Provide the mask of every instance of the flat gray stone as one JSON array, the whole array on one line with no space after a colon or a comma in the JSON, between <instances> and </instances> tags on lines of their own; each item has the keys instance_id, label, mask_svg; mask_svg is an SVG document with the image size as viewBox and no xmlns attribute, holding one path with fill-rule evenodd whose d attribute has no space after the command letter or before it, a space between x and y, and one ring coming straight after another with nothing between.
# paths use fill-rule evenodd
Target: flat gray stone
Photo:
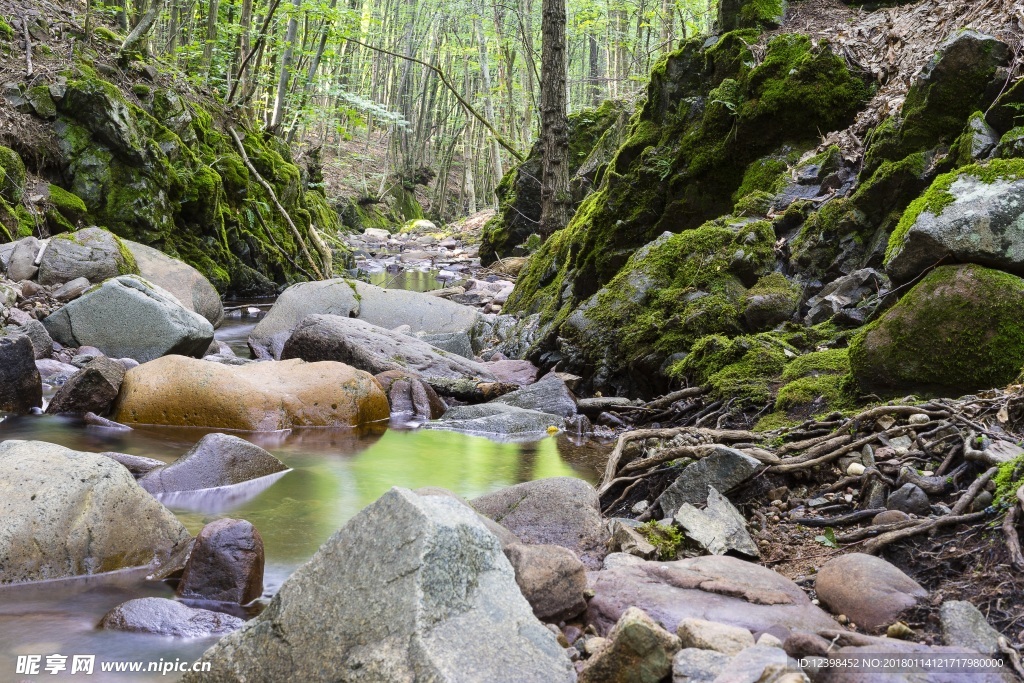
<instances>
[{"instance_id":1,"label":"flat gray stone","mask_svg":"<svg viewBox=\"0 0 1024 683\"><path fill-rule=\"evenodd\" d=\"M139 480L140 486L152 493L157 494L200 490L233 485L287 471L287 467L267 451L241 438L221 433L212 433L202 438L193 448L169 465L153 470Z\"/></svg>"},{"instance_id":2,"label":"flat gray stone","mask_svg":"<svg viewBox=\"0 0 1024 683\"><path fill-rule=\"evenodd\" d=\"M714 555L723 555L732 550L751 557L760 557L758 548L746 529L746 520L730 502L713 487L709 487L709 491L706 509L702 511L687 503L683 504L675 516L675 521L684 530L686 537L698 543Z\"/></svg>"},{"instance_id":3,"label":"flat gray stone","mask_svg":"<svg viewBox=\"0 0 1024 683\"><path fill-rule=\"evenodd\" d=\"M712 683L730 660L732 656L711 650L692 648L684 648L674 655L672 666L672 683Z\"/></svg>"},{"instance_id":4,"label":"flat gray stone","mask_svg":"<svg viewBox=\"0 0 1024 683\"><path fill-rule=\"evenodd\" d=\"M553 428L558 431L563 431L566 426L565 419L546 413L492 402L478 405L456 406L448 409L440 419L425 423L421 428L435 430L454 431L473 434L489 435L514 439L536 440L549 435L549 430Z\"/></svg>"},{"instance_id":5,"label":"flat gray stone","mask_svg":"<svg viewBox=\"0 0 1024 683\"><path fill-rule=\"evenodd\" d=\"M498 541L464 505L446 496L422 496L395 487L352 519L286 581L263 613L204 653L201 661L212 663L211 672L185 675L184 682L219 683L223 681L335 681L342 679L369 681L467 681L556 683L576 680L571 661L551 633L536 618L516 584L513 570Z\"/></svg>"},{"instance_id":6,"label":"flat gray stone","mask_svg":"<svg viewBox=\"0 0 1024 683\"><path fill-rule=\"evenodd\" d=\"M491 401L491 404L500 404L538 411L565 418L574 417L577 413L577 406L575 397L563 380L553 373L549 373L536 382Z\"/></svg>"},{"instance_id":7,"label":"flat gray stone","mask_svg":"<svg viewBox=\"0 0 1024 683\"><path fill-rule=\"evenodd\" d=\"M939 615L944 645L968 648L990 657L1001 657L1002 653L999 647L1000 633L989 624L982 613L971 603L964 601L945 601L940 608Z\"/></svg>"}]
</instances>

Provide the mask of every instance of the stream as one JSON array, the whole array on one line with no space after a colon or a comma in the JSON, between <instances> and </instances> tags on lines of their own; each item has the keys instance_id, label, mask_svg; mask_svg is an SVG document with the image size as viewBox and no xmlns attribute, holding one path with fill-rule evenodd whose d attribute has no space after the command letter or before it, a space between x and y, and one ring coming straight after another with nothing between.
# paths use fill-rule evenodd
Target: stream
<instances>
[{"instance_id":1,"label":"stream","mask_svg":"<svg viewBox=\"0 0 1024 683\"><path fill-rule=\"evenodd\" d=\"M263 537L266 555L264 603L277 591L283 581L351 517L394 485L410 488L441 486L467 498L532 479L569 475L595 482L609 446L596 442L576 441L564 435L531 443L501 443L451 432L389 429L373 434L335 429L308 429L285 432L237 434L270 451L292 470L268 484L233 487L230 497L221 492L165 501L194 535L212 520L230 517L252 521ZM108 610L129 599L152 596L174 597L166 584L145 582L137 571L123 573L0 588L0 683L26 680L14 673L17 654L46 655L58 653L69 656L75 654L96 654L96 668L91 681L175 681L175 675L100 672L101 661L195 661L216 639L183 639L100 630L95 626ZM0 439L42 440L85 451L118 451L172 462L212 429L139 427L128 433L90 426L70 418L46 416L0 418ZM247 354L246 340L258 317L243 311L228 317L215 335L241 355ZM47 680L72 679L67 671L53 676L43 672Z\"/></svg>"}]
</instances>

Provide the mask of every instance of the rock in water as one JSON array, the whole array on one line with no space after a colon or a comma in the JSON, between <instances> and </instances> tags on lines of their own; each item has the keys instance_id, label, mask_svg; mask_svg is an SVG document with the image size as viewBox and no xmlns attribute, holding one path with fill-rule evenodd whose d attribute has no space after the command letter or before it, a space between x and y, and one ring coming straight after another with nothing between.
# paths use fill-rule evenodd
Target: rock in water
<instances>
[{"instance_id":1,"label":"rock in water","mask_svg":"<svg viewBox=\"0 0 1024 683\"><path fill-rule=\"evenodd\" d=\"M598 496L594 488L585 481L568 477L558 477L522 483L470 500L474 509L508 529L525 543L558 545L574 551L589 569L598 569L606 552L606 544L609 534L601 517Z\"/></svg>"},{"instance_id":2,"label":"rock in water","mask_svg":"<svg viewBox=\"0 0 1024 683\"><path fill-rule=\"evenodd\" d=\"M50 240L40 260L38 278L39 283L45 286L62 285L78 278L83 278L96 283L127 274L138 274L139 270L134 258L119 237L102 228L92 227L75 232L57 235Z\"/></svg>"},{"instance_id":3,"label":"rock in water","mask_svg":"<svg viewBox=\"0 0 1024 683\"><path fill-rule=\"evenodd\" d=\"M140 274L144 279L174 295L184 307L204 317L216 328L220 325L224 317L224 311L220 296L209 280L193 267L146 245L124 240L124 244L134 257Z\"/></svg>"},{"instance_id":4,"label":"rock in water","mask_svg":"<svg viewBox=\"0 0 1024 683\"><path fill-rule=\"evenodd\" d=\"M260 597L263 590L263 578L265 561L263 540L255 527L249 521L224 518L207 524L198 534L177 589L178 597L246 604Z\"/></svg>"},{"instance_id":5,"label":"rock in water","mask_svg":"<svg viewBox=\"0 0 1024 683\"><path fill-rule=\"evenodd\" d=\"M902 283L913 279L940 261L976 263L1024 276L1024 232L1020 228L1024 212L1024 164L1016 160L995 160L983 165L974 165L939 177L928 191L907 210L889 243L886 261L886 271L895 282Z\"/></svg>"},{"instance_id":6,"label":"rock in water","mask_svg":"<svg viewBox=\"0 0 1024 683\"><path fill-rule=\"evenodd\" d=\"M864 392L922 390L952 391L961 393L1009 384L1018 376L1024 363L1024 319L1019 315L1024 306L1024 279L976 265L941 266L931 272L893 307L857 334L850 343L851 372Z\"/></svg>"},{"instance_id":7,"label":"rock in water","mask_svg":"<svg viewBox=\"0 0 1024 683\"><path fill-rule=\"evenodd\" d=\"M408 324L412 333L445 334L463 332L471 334L480 317L475 309L435 297L411 291L387 289L356 281L339 278L317 282L307 282L293 285L283 292L266 316L257 324L249 338L250 347L257 358L279 358L284 344L298 325L309 315L320 314L359 319L370 324L389 330Z\"/></svg>"},{"instance_id":8,"label":"rock in water","mask_svg":"<svg viewBox=\"0 0 1024 683\"><path fill-rule=\"evenodd\" d=\"M873 630L886 627L895 621L902 612L914 606L929 594L922 587L893 565L880 558L860 553L848 553L826 562L819 570L815 579L815 589L821 601L836 614L844 614L862 629Z\"/></svg>"},{"instance_id":9,"label":"rock in water","mask_svg":"<svg viewBox=\"0 0 1024 683\"><path fill-rule=\"evenodd\" d=\"M406 416L428 420L441 417L447 409L447 405L431 386L413 373L402 371L393 370L377 374L375 377L387 394L390 402L392 415Z\"/></svg>"},{"instance_id":10,"label":"rock in water","mask_svg":"<svg viewBox=\"0 0 1024 683\"><path fill-rule=\"evenodd\" d=\"M117 397L126 372L123 363L104 357L98 357L87 364L64 383L54 396L47 408L46 412L50 414L72 413L81 414L90 412L100 415L106 414Z\"/></svg>"},{"instance_id":11,"label":"rock in water","mask_svg":"<svg viewBox=\"0 0 1024 683\"><path fill-rule=\"evenodd\" d=\"M426 429L454 431L473 434L482 434L509 438L511 440L529 440L534 441L547 435L551 428L561 431L566 428L566 419L543 412L525 409L493 402L479 405L455 406L447 410L441 419L422 425Z\"/></svg>"},{"instance_id":12,"label":"rock in water","mask_svg":"<svg viewBox=\"0 0 1024 683\"><path fill-rule=\"evenodd\" d=\"M63 578L164 562L190 540L189 533L173 514L137 485L129 471L113 460L97 454L77 452L49 443L29 441L7 441L0 443L0 584L27 581Z\"/></svg>"},{"instance_id":13,"label":"rock in water","mask_svg":"<svg viewBox=\"0 0 1024 683\"><path fill-rule=\"evenodd\" d=\"M143 362L171 354L201 357L213 340L213 326L203 317L184 308L170 293L135 276L123 276L109 280L58 310L43 321L53 338L62 344L69 347L94 346L111 358L130 358Z\"/></svg>"},{"instance_id":14,"label":"rock in water","mask_svg":"<svg viewBox=\"0 0 1024 683\"><path fill-rule=\"evenodd\" d=\"M115 421L125 423L195 426L250 431L272 431L303 426L363 426L388 419L390 414L387 398L372 376L340 363L306 363L300 360L231 366L177 356L169 356L135 367L127 373L113 415Z\"/></svg>"},{"instance_id":15,"label":"rock in water","mask_svg":"<svg viewBox=\"0 0 1024 683\"><path fill-rule=\"evenodd\" d=\"M244 624L243 620L237 617L208 610L192 608L172 600L152 597L131 600L116 607L105 615L99 624L101 628L112 630L168 636L194 638L225 634L236 630Z\"/></svg>"},{"instance_id":16,"label":"rock in water","mask_svg":"<svg viewBox=\"0 0 1024 683\"><path fill-rule=\"evenodd\" d=\"M31 341L25 336L0 337L0 412L25 413L42 405L42 382L40 374L35 364L35 356Z\"/></svg>"},{"instance_id":17,"label":"rock in water","mask_svg":"<svg viewBox=\"0 0 1024 683\"><path fill-rule=\"evenodd\" d=\"M467 507L445 496L421 496L396 487L354 517L285 582L264 613L208 650L201 660L213 664L210 673L185 675L184 682L218 683L224 681L409 681L568 682L576 679L572 664L552 634L534 616L515 583L513 571L498 541Z\"/></svg>"},{"instance_id":18,"label":"rock in water","mask_svg":"<svg viewBox=\"0 0 1024 683\"><path fill-rule=\"evenodd\" d=\"M495 399L492 403L507 405L530 410L538 411L566 418L574 417L577 413L577 406L576 399L563 380L554 373L550 373L538 381L532 384Z\"/></svg>"},{"instance_id":19,"label":"rock in water","mask_svg":"<svg viewBox=\"0 0 1024 683\"><path fill-rule=\"evenodd\" d=\"M140 486L155 494L182 491L193 491L237 484L288 470L282 462L265 450L239 437L216 433L204 437L195 446L173 463L150 472L139 480Z\"/></svg>"},{"instance_id":20,"label":"rock in water","mask_svg":"<svg viewBox=\"0 0 1024 683\"><path fill-rule=\"evenodd\" d=\"M332 315L311 315L300 322L283 347L280 355L282 359L300 358L310 362L330 360L345 363L374 374L390 371L412 372L429 383L433 379L457 379L494 380L484 365L443 351L407 335L372 325L361 320Z\"/></svg>"}]
</instances>

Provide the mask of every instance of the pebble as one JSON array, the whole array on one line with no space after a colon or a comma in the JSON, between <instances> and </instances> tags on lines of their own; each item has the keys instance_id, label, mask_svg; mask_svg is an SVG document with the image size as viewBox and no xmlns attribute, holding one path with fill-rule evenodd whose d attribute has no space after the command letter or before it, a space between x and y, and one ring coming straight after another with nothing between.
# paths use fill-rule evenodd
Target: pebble
<instances>
[{"instance_id":1,"label":"pebble","mask_svg":"<svg viewBox=\"0 0 1024 683\"><path fill-rule=\"evenodd\" d=\"M847 469L847 474L850 476L858 476L863 475L866 469L864 465L860 463L855 462L851 463Z\"/></svg>"},{"instance_id":2,"label":"pebble","mask_svg":"<svg viewBox=\"0 0 1024 683\"><path fill-rule=\"evenodd\" d=\"M918 426L927 424L931 421L930 417L924 414L919 413L912 415L908 418L908 424L914 426Z\"/></svg>"}]
</instances>

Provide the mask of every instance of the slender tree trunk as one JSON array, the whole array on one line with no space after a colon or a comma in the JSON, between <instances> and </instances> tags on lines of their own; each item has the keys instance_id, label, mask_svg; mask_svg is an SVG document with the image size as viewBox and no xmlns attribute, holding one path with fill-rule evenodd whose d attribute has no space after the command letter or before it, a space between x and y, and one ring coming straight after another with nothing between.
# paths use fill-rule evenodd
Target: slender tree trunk
<instances>
[{"instance_id":1,"label":"slender tree trunk","mask_svg":"<svg viewBox=\"0 0 1024 683\"><path fill-rule=\"evenodd\" d=\"M542 172L541 185L541 211L540 230L543 235L548 236L568 223L572 203L569 188L569 178L568 159L569 147L566 90L566 0L542 0L542 28L541 115Z\"/></svg>"},{"instance_id":2,"label":"slender tree trunk","mask_svg":"<svg viewBox=\"0 0 1024 683\"><path fill-rule=\"evenodd\" d=\"M674 48L674 34L675 4L674 0L662 0L661 18L662 20L660 40L662 52L671 52Z\"/></svg>"},{"instance_id":3,"label":"slender tree trunk","mask_svg":"<svg viewBox=\"0 0 1024 683\"><path fill-rule=\"evenodd\" d=\"M269 125L270 129L275 129L280 125L284 111L285 103L294 53L294 46L298 25L298 17L301 4L301 0L293 0L293 11L287 26L285 41L286 45L282 59L273 110Z\"/></svg>"},{"instance_id":4,"label":"slender tree trunk","mask_svg":"<svg viewBox=\"0 0 1024 683\"><path fill-rule=\"evenodd\" d=\"M490 74L487 44L482 25L481 16L483 10L482 5L478 4L474 8L475 16L473 22L478 45L485 113L489 121L495 122L494 110L492 96L492 87ZM492 162L495 174L500 178L503 174L502 163L499 146L496 140L492 138L489 145Z\"/></svg>"},{"instance_id":5,"label":"slender tree trunk","mask_svg":"<svg viewBox=\"0 0 1024 683\"><path fill-rule=\"evenodd\" d=\"M205 44L203 49L202 62L203 71L208 74L212 61L213 51L217 38L217 25L219 9L219 0L210 0L206 26Z\"/></svg>"},{"instance_id":6,"label":"slender tree trunk","mask_svg":"<svg viewBox=\"0 0 1024 683\"><path fill-rule=\"evenodd\" d=\"M600 49L596 38L592 32L588 36L589 58L589 74L590 96L591 106L596 107L600 104L602 95L600 79Z\"/></svg>"},{"instance_id":7,"label":"slender tree trunk","mask_svg":"<svg viewBox=\"0 0 1024 683\"><path fill-rule=\"evenodd\" d=\"M526 99L523 109L523 116L522 145L523 149L528 149L533 133L533 112L535 104L534 95L535 91L534 70L534 63L533 59L534 51L532 24L532 0L519 0L519 11L524 49L524 74L525 78L524 87Z\"/></svg>"},{"instance_id":8,"label":"slender tree trunk","mask_svg":"<svg viewBox=\"0 0 1024 683\"><path fill-rule=\"evenodd\" d=\"M295 121L289 131L287 139L290 145L293 141L296 134L298 117L308 100L316 75L318 69L324 54L331 29L331 24L329 20L325 20L321 27L320 39L317 50L311 63L307 74L307 78L303 89ZM331 14L336 6L338 0L331 0L330 9Z\"/></svg>"}]
</instances>

